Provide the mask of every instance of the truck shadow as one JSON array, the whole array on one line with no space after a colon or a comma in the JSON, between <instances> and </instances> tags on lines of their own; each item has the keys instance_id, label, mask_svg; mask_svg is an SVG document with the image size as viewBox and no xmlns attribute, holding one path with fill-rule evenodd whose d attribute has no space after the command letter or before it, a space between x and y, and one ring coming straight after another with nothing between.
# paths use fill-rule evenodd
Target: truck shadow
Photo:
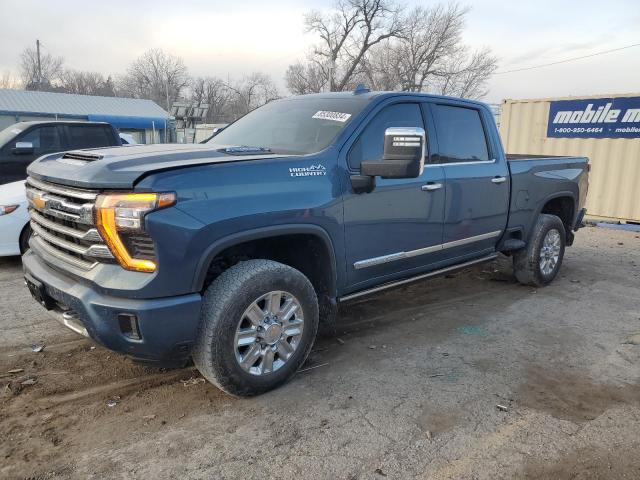
<instances>
[{"instance_id":1,"label":"truck shadow","mask_svg":"<svg viewBox=\"0 0 640 480\"><path fill-rule=\"evenodd\" d=\"M422 281L356 301L342 304L336 330L337 335L346 334L355 335L373 327L378 331L397 326L402 323L419 321L427 326L440 318L461 320L453 323L475 323L482 322L482 317L493 318L492 308L497 312L529 295L532 289L519 285L512 275L510 260L505 257L490 263L470 268L438 278Z\"/></svg>"},{"instance_id":2,"label":"truck shadow","mask_svg":"<svg viewBox=\"0 0 640 480\"><path fill-rule=\"evenodd\" d=\"M0 270L16 270L22 268L22 262L20 256L9 256L7 257L0 257Z\"/></svg>"}]
</instances>

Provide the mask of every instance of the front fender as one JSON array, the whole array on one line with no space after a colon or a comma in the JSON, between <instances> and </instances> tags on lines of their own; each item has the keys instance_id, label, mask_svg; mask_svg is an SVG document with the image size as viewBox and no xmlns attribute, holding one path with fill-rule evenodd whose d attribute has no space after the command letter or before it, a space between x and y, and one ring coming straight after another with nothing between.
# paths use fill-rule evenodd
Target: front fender
<instances>
[{"instance_id":1,"label":"front fender","mask_svg":"<svg viewBox=\"0 0 640 480\"><path fill-rule=\"evenodd\" d=\"M311 224L284 224L253 229L244 231L226 236L213 241L205 251L199 261L193 278L192 291L200 291L203 289L207 273L212 261L219 253L232 246L250 241L269 238L279 236L301 234L308 234L313 235L322 240L329 253L330 258L332 283L330 286L331 295L336 296L337 273L335 249L330 236L326 230L319 226Z\"/></svg>"}]
</instances>

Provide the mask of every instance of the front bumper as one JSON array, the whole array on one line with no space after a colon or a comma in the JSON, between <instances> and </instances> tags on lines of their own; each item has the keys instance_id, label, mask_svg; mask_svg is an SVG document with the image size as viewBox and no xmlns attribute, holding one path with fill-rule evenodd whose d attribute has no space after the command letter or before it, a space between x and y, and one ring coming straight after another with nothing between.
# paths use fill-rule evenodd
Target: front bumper
<instances>
[{"instance_id":1,"label":"front bumper","mask_svg":"<svg viewBox=\"0 0 640 480\"><path fill-rule=\"evenodd\" d=\"M144 299L136 299L116 297L100 293L87 284L78 282L73 278L52 268L31 250L22 257L25 274L42 283L47 296L54 300L56 304L52 312L60 322L78 333L84 334L83 328L88 336L107 348L126 355L136 360L155 364L159 366L176 366L188 359L197 333L200 311L201 295L197 293L166 298ZM135 315L140 335L139 339L132 338L125 333L118 318L120 314Z\"/></svg>"}]
</instances>

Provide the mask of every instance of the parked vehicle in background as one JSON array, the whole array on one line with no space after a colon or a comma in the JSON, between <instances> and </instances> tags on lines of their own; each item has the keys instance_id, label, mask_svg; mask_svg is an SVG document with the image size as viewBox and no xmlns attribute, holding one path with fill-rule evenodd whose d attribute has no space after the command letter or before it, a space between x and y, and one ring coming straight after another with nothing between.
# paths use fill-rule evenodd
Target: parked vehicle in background
<instances>
[{"instance_id":1,"label":"parked vehicle in background","mask_svg":"<svg viewBox=\"0 0 640 480\"><path fill-rule=\"evenodd\" d=\"M25 181L19 181L7 184L0 185L0 256L7 256L20 255L28 249L28 241L30 233L28 207L25 191Z\"/></svg>"},{"instance_id":2,"label":"parked vehicle in background","mask_svg":"<svg viewBox=\"0 0 640 480\"><path fill-rule=\"evenodd\" d=\"M320 323L332 323L338 304L392 287L495 259L500 252L513 256L516 278L527 285L544 286L556 277L566 248L581 225L588 182L588 160L583 157L506 158L488 106L473 101L413 93L376 93L360 88L353 92L310 95L273 101L229 125L206 144L137 146L124 149L106 149L45 157L30 165L27 191L34 234L23 260L26 282L34 298L70 328L132 358L158 365L181 365L191 357L203 375L224 390L237 395L259 394L283 384L301 367L311 349Z\"/></svg>"},{"instance_id":3,"label":"parked vehicle in background","mask_svg":"<svg viewBox=\"0 0 640 480\"><path fill-rule=\"evenodd\" d=\"M122 144L117 131L111 124L101 122L40 121L36 122L20 122L10 126L0 132L0 184L26 179L26 167L34 160L42 155L70 150L101 147L118 146Z\"/></svg>"},{"instance_id":4,"label":"parked vehicle in background","mask_svg":"<svg viewBox=\"0 0 640 480\"><path fill-rule=\"evenodd\" d=\"M137 145L138 143L135 139L133 135L127 133L119 132L119 135L122 145Z\"/></svg>"}]
</instances>

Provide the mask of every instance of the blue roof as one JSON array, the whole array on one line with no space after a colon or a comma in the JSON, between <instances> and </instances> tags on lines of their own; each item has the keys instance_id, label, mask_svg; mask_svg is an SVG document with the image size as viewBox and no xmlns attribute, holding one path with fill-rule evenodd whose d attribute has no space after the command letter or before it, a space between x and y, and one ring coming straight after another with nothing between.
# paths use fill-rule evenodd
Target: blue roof
<instances>
[{"instance_id":1,"label":"blue roof","mask_svg":"<svg viewBox=\"0 0 640 480\"><path fill-rule=\"evenodd\" d=\"M165 129L168 121L167 117L139 117L127 116L105 115L88 115L87 118L89 121L100 122L107 122L118 128L143 129Z\"/></svg>"},{"instance_id":2,"label":"blue roof","mask_svg":"<svg viewBox=\"0 0 640 480\"><path fill-rule=\"evenodd\" d=\"M150 128L153 120L156 124L161 121L164 127L164 121L169 118L169 114L163 109L151 100L114 97L107 97L45 92L0 89L0 113L18 114L40 116L80 117L97 121L108 121L116 126L134 128Z\"/></svg>"}]
</instances>

